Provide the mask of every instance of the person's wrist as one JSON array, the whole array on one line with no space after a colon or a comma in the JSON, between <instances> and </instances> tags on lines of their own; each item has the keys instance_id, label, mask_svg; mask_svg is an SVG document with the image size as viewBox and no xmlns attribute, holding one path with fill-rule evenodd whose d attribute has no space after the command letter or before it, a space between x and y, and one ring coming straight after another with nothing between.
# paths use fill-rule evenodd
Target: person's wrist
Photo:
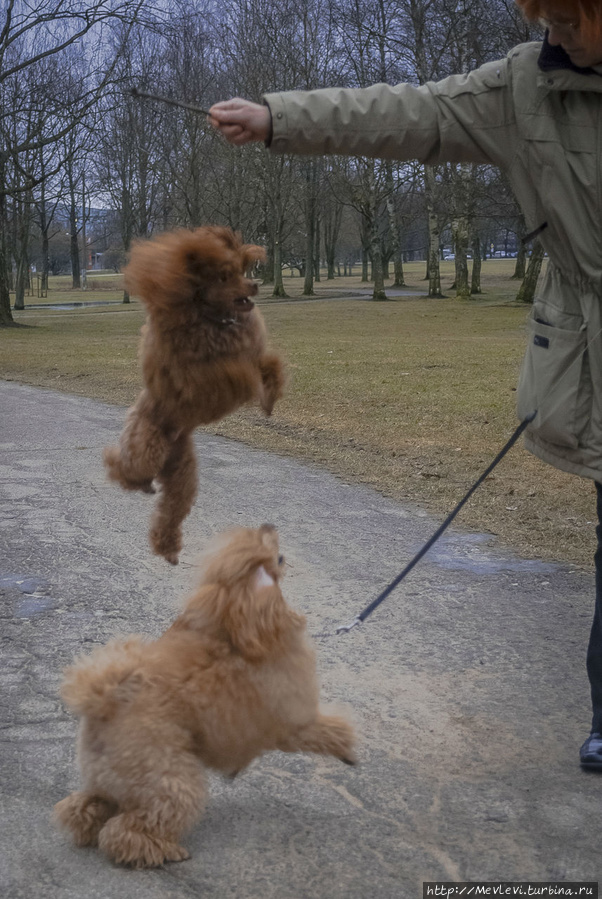
<instances>
[{"instance_id":1,"label":"person's wrist","mask_svg":"<svg viewBox=\"0 0 602 899\"><path fill-rule=\"evenodd\" d=\"M264 143L266 147L270 147L272 141L273 135L273 123L271 110L268 103L263 99L263 105L267 111L268 115L268 132L266 137Z\"/></svg>"}]
</instances>

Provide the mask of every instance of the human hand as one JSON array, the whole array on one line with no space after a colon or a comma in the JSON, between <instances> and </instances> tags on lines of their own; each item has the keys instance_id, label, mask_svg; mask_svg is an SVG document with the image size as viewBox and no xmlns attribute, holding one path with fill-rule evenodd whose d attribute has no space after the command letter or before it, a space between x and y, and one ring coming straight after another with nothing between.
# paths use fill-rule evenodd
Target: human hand
<instances>
[{"instance_id":1,"label":"human hand","mask_svg":"<svg viewBox=\"0 0 602 899\"><path fill-rule=\"evenodd\" d=\"M254 141L264 141L268 139L271 129L271 115L268 107L239 98L236 98L214 104L209 110L209 123L231 143L239 146Z\"/></svg>"}]
</instances>

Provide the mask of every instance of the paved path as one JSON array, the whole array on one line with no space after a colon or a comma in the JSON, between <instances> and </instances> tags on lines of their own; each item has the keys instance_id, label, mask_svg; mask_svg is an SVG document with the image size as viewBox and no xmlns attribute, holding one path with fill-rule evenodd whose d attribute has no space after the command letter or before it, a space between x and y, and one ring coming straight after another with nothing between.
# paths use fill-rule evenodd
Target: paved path
<instances>
[{"instance_id":1,"label":"paved path","mask_svg":"<svg viewBox=\"0 0 602 899\"><path fill-rule=\"evenodd\" d=\"M78 784L74 758L75 724L56 698L61 669L75 656L117 633L145 631L156 635L173 616L195 580L195 559L209 535L234 524L276 523L291 567L284 588L290 603L307 613L311 632L329 631L352 618L400 569L438 525L426 515L303 464L200 433L197 439L202 489L187 526L182 564L175 570L150 554L145 541L151 498L124 493L106 482L99 458L102 446L116 440L124 410L80 398L0 382L0 593L2 660L0 671L1 733L0 888L1 899L225 899L403 899L421 894L422 880L596 880L601 872L600 833L602 778L579 771L576 752L590 720L583 662L594 578L561 566L523 561L481 536L455 530L434 549L367 624L347 636L318 642L324 698L349 708L361 733L360 766L352 769L329 760L275 754L260 761L232 785L212 777L208 811L186 840L192 860L156 871L132 872L114 867L94 850L77 850L48 823L53 804Z\"/></svg>"}]
</instances>

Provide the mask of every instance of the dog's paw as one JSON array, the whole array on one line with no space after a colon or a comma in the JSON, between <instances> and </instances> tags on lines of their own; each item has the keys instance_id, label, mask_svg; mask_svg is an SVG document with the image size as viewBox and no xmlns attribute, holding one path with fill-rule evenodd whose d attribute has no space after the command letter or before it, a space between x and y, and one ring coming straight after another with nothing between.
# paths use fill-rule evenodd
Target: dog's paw
<instances>
[{"instance_id":1,"label":"dog's paw","mask_svg":"<svg viewBox=\"0 0 602 899\"><path fill-rule=\"evenodd\" d=\"M161 866L166 862L179 862L190 858L188 851L176 843L157 834L131 828L132 816L124 814L110 820L100 832L98 842L99 848L117 864L125 865L136 869L153 868Z\"/></svg>"},{"instance_id":2,"label":"dog's paw","mask_svg":"<svg viewBox=\"0 0 602 899\"><path fill-rule=\"evenodd\" d=\"M271 417L276 400L276 397L264 397L261 402L261 408L263 412L266 417Z\"/></svg>"},{"instance_id":3,"label":"dog's paw","mask_svg":"<svg viewBox=\"0 0 602 899\"><path fill-rule=\"evenodd\" d=\"M81 847L97 845L99 832L110 817L116 813L118 806L99 797L83 792L76 792L55 804L53 817L56 824L62 828L71 832L75 844Z\"/></svg>"},{"instance_id":4,"label":"dog's paw","mask_svg":"<svg viewBox=\"0 0 602 899\"><path fill-rule=\"evenodd\" d=\"M154 554L161 556L169 563L174 566L178 564L182 541L181 536L178 532L163 533L159 528L153 527L150 532L149 536L150 544Z\"/></svg>"},{"instance_id":5,"label":"dog's paw","mask_svg":"<svg viewBox=\"0 0 602 899\"><path fill-rule=\"evenodd\" d=\"M167 843L163 845L163 850L165 854L165 861L172 862L178 862L190 859L190 853L185 848L174 843L168 844Z\"/></svg>"}]
</instances>

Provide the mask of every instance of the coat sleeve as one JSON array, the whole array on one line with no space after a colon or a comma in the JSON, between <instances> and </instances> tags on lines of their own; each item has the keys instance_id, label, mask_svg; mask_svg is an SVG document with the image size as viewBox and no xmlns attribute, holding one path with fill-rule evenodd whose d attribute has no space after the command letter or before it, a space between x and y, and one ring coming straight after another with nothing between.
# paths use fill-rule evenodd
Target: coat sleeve
<instances>
[{"instance_id":1,"label":"coat sleeve","mask_svg":"<svg viewBox=\"0 0 602 899\"><path fill-rule=\"evenodd\" d=\"M365 89L340 88L265 94L264 99L271 111L273 131L270 148L275 153L356 155L404 160L417 159L422 163L459 162L489 163L504 167L509 164L515 143L515 118L512 100L508 59L486 64L467 75L452 76L439 82L430 82L422 86L377 84Z\"/></svg>"}]
</instances>

